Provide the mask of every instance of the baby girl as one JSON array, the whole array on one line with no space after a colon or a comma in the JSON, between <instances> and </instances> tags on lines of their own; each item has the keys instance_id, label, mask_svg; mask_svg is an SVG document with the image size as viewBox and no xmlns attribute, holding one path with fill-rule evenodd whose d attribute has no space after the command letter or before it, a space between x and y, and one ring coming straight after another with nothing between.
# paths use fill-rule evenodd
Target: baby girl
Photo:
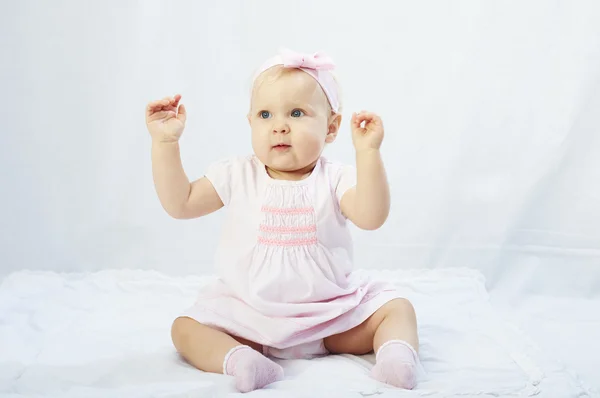
<instances>
[{"instance_id":1,"label":"baby girl","mask_svg":"<svg viewBox=\"0 0 600 398\"><path fill-rule=\"evenodd\" d=\"M352 244L348 221L365 230L376 230L386 221L390 206L390 193L380 151L385 129L378 115L365 111L353 114L350 122L356 159L356 168L327 160L322 155L325 145L335 142L341 122L342 103L332 60L324 53L300 54L285 49L261 66L255 75L247 118L251 129L253 154L214 162L203 177L190 183L182 167L178 142L186 123L187 112L178 95L149 103L146 109L146 124L152 138L152 171L159 200L168 214L177 219L197 218L227 207L224 231L216 252L217 281L201 288L197 301L172 324L172 337L175 348L191 364L201 370L234 376L237 390L246 392L261 388L284 378L283 368L271 359L311 358L331 354L376 354L376 362L371 374L374 379L400 388L411 389L416 385L416 372L419 365L416 315L412 305L389 284L353 269Z\"/></svg>"}]
</instances>

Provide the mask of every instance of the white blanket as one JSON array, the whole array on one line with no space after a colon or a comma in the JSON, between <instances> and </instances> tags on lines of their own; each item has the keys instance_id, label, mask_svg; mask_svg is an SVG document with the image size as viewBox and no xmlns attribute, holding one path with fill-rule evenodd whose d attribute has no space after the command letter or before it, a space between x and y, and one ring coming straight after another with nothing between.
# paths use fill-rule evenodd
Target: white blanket
<instances>
[{"instance_id":1,"label":"white blanket","mask_svg":"<svg viewBox=\"0 0 600 398\"><path fill-rule=\"evenodd\" d=\"M173 319L194 300L197 290L209 277L171 277L152 271L109 270L91 274L72 274L22 271L8 275L0 286L0 396L13 397L220 397L235 393L231 377L200 372L178 357L170 341L170 326ZM426 375L414 391L397 390L372 380L368 374L374 357L334 356L307 361L280 361L286 372L286 378L264 390L253 392L250 396L305 397L397 397L401 396L454 397L589 397L593 396L574 374L556 362L551 354L537 349L527 336L503 320L490 305L482 276L476 271L464 269L383 272L379 275L394 281L413 303L417 311L421 344L420 355Z\"/></svg>"}]
</instances>

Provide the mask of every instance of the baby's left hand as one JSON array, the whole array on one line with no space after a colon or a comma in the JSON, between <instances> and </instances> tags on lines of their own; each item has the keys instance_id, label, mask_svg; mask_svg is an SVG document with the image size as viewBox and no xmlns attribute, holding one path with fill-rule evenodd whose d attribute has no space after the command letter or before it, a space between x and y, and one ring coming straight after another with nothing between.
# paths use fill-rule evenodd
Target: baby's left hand
<instances>
[{"instance_id":1,"label":"baby's left hand","mask_svg":"<svg viewBox=\"0 0 600 398\"><path fill-rule=\"evenodd\" d=\"M365 111L362 111L358 113L353 113L351 121L353 143L357 152L358 151L367 149L379 149L381 145L384 135L384 130L382 121L380 117L374 113ZM364 127L360 125L364 122Z\"/></svg>"}]
</instances>

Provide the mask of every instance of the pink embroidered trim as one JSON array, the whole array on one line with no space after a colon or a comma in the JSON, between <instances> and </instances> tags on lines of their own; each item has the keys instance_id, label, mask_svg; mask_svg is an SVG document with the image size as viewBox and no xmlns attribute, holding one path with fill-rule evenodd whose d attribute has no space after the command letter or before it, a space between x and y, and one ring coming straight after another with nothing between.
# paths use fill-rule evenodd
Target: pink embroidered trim
<instances>
[{"instance_id":1,"label":"pink embroidered trim","mask_svg":"<svg viewBox=\"0 0 600 398\"><path fill-rule=\"evenodd\" d=\"M266 245L275 246L299 246L312 245L317 243L317 238L301 239L279 240L281 239L270 239L262 237L258 237L258 242Z\"/></svg>"},{"instance_id":2,"label":"pink embroidered trim","mask_svg":"<svg viewBox=\"0 0 600 398\"><path fill-rule=\"evenodd\" d=\"M260 225L259 229L261 232L284 233L293 233L312 232L316 232L316 225L300 226L295 227L281 226L276 226Z\"/></svg>"},{"instance_id":3,"label":"pink embroidered trim","mask_svg":"<svg viewBox=\"0 0 600 398\"><path fill-rule=\"evenodd\" d=\"M263 206L261 210L263 212L277 214L306 214L313 213L314 209L312 207L300 208L279 208L273 207Z\"/></svg>"}]
</instances>

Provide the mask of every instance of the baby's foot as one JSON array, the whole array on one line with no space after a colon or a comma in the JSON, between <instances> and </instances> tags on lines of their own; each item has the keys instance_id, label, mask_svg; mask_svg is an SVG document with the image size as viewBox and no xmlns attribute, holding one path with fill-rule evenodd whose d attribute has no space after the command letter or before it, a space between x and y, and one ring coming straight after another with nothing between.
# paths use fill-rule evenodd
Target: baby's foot
<instances>
[{"instance_id":1,"label":"baby's foot","mask_svg":"<svg viewBox=\"0 0 600 398\"><path fill-rule=\"evenodd\" d=\"M416 384L416 370L418 358L417 353L407 342L399 340L392 340L383 344L379 349L376 355L376 363L371 374L374 379L400 388L409 389L413 389Z\"/></svg>"},{"instance_id":2,"label":"baby's foot","mask_svg":"<svg viewBox=\"0 0 600 398\"><path fill-rule=\"evenodd\" d=\"M283 378L283 368L279 365L262 355L248 346L242 345L234 347L225 357L223 369L224 374L234 376L237 390L244 393L262 388L267 385L280 380Z\"/></svg>"}]
</instances>

